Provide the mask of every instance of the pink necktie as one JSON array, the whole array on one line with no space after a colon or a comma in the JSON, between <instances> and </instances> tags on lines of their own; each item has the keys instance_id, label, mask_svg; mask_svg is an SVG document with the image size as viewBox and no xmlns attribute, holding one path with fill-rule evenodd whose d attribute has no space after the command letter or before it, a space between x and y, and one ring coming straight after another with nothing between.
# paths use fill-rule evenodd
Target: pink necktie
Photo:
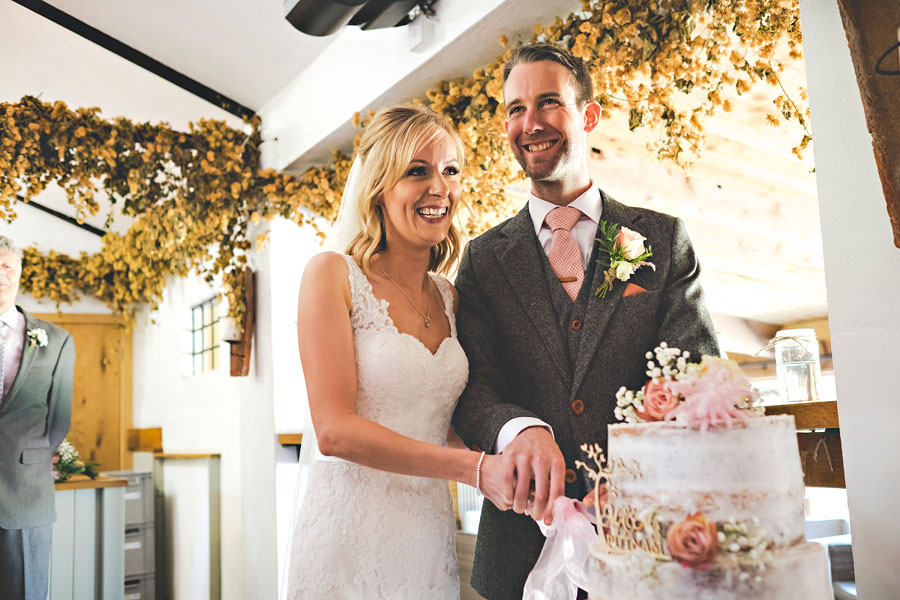
<instances>
[{"instance_id":1,"label":"pink necktie","mask_svg":"<svg viewBox=\"0 0 900 600\"><path fill-rule=\"evenodd\" d=\"M584 269L581 251L577 243L571 234L571 230L582 214L577 208L566 206L552 209L545 218L546 223L552 231L552 241L547 254L549 261L565 290L574 302L579 292L584 278Z\"/></svg>"}]
</instances>

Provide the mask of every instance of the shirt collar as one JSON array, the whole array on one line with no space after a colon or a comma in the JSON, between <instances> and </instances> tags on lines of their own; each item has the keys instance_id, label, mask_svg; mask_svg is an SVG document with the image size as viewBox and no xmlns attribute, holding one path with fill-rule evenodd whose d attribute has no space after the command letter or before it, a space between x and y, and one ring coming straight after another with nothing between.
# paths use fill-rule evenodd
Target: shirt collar
<instances>
[{"instance_id":1,"label":"shirt collar","mask_svg":"<svg viewBox=\"0 0 900 600\"><path fill-rule=\"evenodd\" d=\"M10 308L1 315L0 316L0 320L12 329L15 329L16 325L17 325L19 316L17 308L14 303Z\"/></svg>"},{"instance_id":2,"label":"shirt collar","mask_svg":"<svg viewBox=\"0 0 900 600\"><path fill-rule=\"evenodd\" d=\"M585 216L598 225L602 214L602 199L599 188L592 183L589 188L568 205L579 209ZM558 205L539 198L531 193L528 200L529 212L532 219L536 234L540 232L547 214Z\"/></svg>"}]
</instances>

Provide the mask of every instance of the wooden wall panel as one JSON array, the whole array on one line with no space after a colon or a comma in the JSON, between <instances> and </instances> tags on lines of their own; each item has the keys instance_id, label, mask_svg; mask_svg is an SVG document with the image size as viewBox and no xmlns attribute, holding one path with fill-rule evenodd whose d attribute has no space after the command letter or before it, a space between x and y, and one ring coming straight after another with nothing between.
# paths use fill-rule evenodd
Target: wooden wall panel
<instances>
[{"instance_id":1,"label":"wooden wall panel","mask_svg":"<svg viewBox=\"0 0 900 600\"><path fill-rule=\"evenodd\" d=\"M132 455L127 448L127 430L132 426L132 392L131 388L132 354L132 333L125 328L123 318L112 315L55 314L35 315L65 329L72 335L76 350L72 419L68 438L80 452L83 460L96 460L102 470L116 470L132 468Z\"/></svg>"}]
</instances>

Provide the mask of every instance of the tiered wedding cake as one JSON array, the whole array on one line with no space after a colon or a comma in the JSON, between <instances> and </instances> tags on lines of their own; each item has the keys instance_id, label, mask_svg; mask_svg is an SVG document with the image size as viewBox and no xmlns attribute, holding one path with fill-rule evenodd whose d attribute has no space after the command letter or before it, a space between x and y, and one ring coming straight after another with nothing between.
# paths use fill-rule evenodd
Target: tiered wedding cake
<instances>
[{"instance_id":1,"label":"tiered wedding cake","mask_svg":"<svg viewBox=\"0 0 900 600\"><path fill-rule=\"evenodd\" d=\"M598 517L599 541L593 550L590 574L590 598L600 600L684 599L711 600L763 599L828 600L831 596L825 551L819 544L805 542L802 475L793 416L762 417L752 406L757 397L735 363L705 356L701 365L688 365L682 352L662 345L648 363L651 380L639 393L619 390L617 415L628 423L609 426L608 462L603 461L600 447L585 448L600 467L595 473L608 482L608 504Z\"/></svg>"}]
</instances>

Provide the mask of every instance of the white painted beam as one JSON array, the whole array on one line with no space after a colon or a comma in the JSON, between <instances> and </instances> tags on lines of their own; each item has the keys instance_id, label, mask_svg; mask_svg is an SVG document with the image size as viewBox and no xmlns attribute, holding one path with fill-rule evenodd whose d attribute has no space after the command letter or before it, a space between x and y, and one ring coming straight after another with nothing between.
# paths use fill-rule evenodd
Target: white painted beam
<instances>
[{"instance_id":1,"label":"white painted beam","mask_svg":"<svg viewBox=\"0 0 900 600\"><path fill-rule=\"evenodd\" d=\"M467 75L504 53L497 38L504 33L512 40L529 40L535 23L550 24L557 17L579 9L580 2L569 0L549 3L536 0L446 0L436 4L436 25L433 42L420 52L407 50L407 27L365 31L349 27L281 92L260 110L263 121L263 166L299 173L311 166L329 162L333 148L350 149L355 131L351 124L353 113L424 96L425 91L441 80Z\"/></svg>"},{"instance_id":2,"label":"white painted beam","mask_svg":"<svg viewBox=\"0 0 900 600\"><path fill-rule=\"evenodd\" d=\"M893 244L892 233L878 174L845 33L835 0L800 0L804 53L806 57L812 125L816 138L816 172L828 294L829 316L841 436L852 533L855 574L859 597L875 600L896 598L900 583L900 521L896 517L900 485L900 438L897 434L900 412L894 375L897 370L897 341L900 337L900 252Z\"/></svg>"}]
</instances>

